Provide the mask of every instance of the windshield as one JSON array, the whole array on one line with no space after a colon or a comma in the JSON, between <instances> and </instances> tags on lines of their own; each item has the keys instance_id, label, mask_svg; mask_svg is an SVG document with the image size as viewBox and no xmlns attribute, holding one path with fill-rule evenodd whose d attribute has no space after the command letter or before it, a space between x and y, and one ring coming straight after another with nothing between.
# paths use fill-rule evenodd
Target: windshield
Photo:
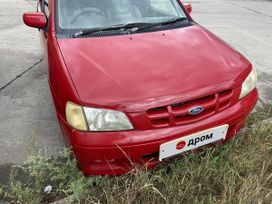
<instances>
[{"instance_id":1,"label":"windshield","mask_svg":"<svg viewBox=\"0 0 272 204\"><path fill-rule=\"evenodd\" d=\"M171 19L175 18L186 17L186 16L182 9L177 0L58 0L58 27L61 29L75 30L90 29L113 26L114 25L134 23L156 23L165 21Z\"/></svg>"}]
</instances>

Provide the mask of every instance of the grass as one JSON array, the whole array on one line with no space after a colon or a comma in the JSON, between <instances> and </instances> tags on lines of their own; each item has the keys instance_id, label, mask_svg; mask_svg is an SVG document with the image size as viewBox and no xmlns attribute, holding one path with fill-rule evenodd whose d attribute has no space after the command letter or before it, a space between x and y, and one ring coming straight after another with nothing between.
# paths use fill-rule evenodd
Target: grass
<instances>
[{"instance_id":1,"label":"grass","mask_svg":"<svg viewBox=\"0 0 272 204\"><path fill-rule=\"evenodd\" d=\"M85 177L77 169L76 162L71 155L70 151L66 149L61 153L58 159L53 159L36 152L35 156L30 156L28 160L24 165L13 167L10 176L8 184L0 187L0 193L3 201L14 203L48 203L63 198L68 197L63 203L184 203L209 203L228 204L239 203L272 203L272 122L264 122L263 120L271 117L270 111L263 111L252 114L249 118L246 127L242 130L229 142L223 146L218 146L199 154L189 154L172 159L171 162L161 164L155 169L151 171L147 171L143 169L136 169L130 174L118 177ZM52 192L48 194L43 192L46 185L52 185Z\"/></svg>"}]
</instances>

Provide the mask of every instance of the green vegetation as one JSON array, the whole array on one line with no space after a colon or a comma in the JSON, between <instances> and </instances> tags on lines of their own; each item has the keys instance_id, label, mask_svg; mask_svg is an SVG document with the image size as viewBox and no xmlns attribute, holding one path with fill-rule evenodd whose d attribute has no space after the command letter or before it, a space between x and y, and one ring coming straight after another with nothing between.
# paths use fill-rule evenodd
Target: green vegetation
<instances>
[{"instance_id":1,"label":"green vegetation","mask_svg":"<svg viewBox=\"0 0 272 204\"><path fill-rule=\"evenodd\" d=\"M167 163L162 164L152 171L147 171L143 169L136 169L130 174L118 177L85 177L77 169L76 162L71 155L70 151L66 149L61 153L58 159L53 159L36 152L35 156L30 156L28 160L24 165L13 167L8 184L4 186L0 187L1 200L14 203L48 203L62 198L66 198L62 203L218 203L222 204L227 203L272 203L272 122L263 121L264 119L271 118L270 110L265 112L258 112L251 115L245 128L238 133L236 137L223 146L218 146L199 154L189 154L173 159ZM44 193L44 188L48 185L52 185L53 188L51 194Z\"/></svg>"}]
</instances>

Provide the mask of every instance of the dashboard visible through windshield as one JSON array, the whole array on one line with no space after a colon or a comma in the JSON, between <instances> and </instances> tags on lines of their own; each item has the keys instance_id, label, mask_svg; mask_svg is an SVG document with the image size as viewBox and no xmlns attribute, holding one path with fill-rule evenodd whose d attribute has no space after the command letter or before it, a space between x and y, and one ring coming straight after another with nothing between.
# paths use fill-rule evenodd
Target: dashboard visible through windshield
<instances>
[{"instance_id":1,"label":"dashboard visible through windshield","mask_svg":"<svg viewBox=\"0 0 272 204\"><path fill-rule=\"evenodd\" d=\"M57 20L58 30L63 30L69 31L72 33L76 31L93 29L109 27L119 25L137 23L155 23L164 22L171 19L180 18L185 18L187 17L177 0L58 0L57 9Z\"/></svg>"}]
</instances>

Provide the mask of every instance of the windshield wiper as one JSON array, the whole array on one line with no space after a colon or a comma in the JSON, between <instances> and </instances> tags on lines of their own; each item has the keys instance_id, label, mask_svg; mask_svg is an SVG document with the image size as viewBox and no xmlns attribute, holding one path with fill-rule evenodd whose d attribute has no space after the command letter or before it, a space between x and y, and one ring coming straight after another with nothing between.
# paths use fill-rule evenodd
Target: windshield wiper
<instances>
[{"instance_id":1,"label":"windshield wiper","mask_svg":"<svg viewBox=\"0 0 272 204\"><path fill-rule=\"evenodd\" d=\"M159 26L165 25L172 24L179 22L181 22L189 19L185 17L176 17L174 18L173 18L169 20L157 23L155 23L145 26L142 27L137 29L138 30L134 30L137 31L135 32L140 31L154 27Z\"/></svg>"},{"instance_id":2,"label":"windshield wiper","mask_svg":"<svg viewBox=\"0 0 272 204\"><path fill-rule=\"evenodd\" d=\"M139 22L135 23L119 24L108 27L102 27L93 29L85 30L80 31L70 36L73 38L76 38L82 36L88 35L99 32L116 30L121 29L125 30L130 29L132 29L131 32L135 32L147 29L158 26L163 25L172 24L174 23L183 21L188 20L186 17L177 17L169 20L157 23L149 23Z\"/></svg>"},{"instance_id":3,"label":"windshield wiper","mask_svg":"<svg viewBox=\"0 0 272 204\"><path fill-rule=\"evenodd\" d=\"M122 29L127 30L125 29L136 28L143 27L152 25L152 23L130 23L126 24L119 24L108 27L102 27L93 29L85 30L80 31L70 36L73 38L76 38L81 36L88 35L99 32L115 30Z\"/></svg>"}]
</instances>

